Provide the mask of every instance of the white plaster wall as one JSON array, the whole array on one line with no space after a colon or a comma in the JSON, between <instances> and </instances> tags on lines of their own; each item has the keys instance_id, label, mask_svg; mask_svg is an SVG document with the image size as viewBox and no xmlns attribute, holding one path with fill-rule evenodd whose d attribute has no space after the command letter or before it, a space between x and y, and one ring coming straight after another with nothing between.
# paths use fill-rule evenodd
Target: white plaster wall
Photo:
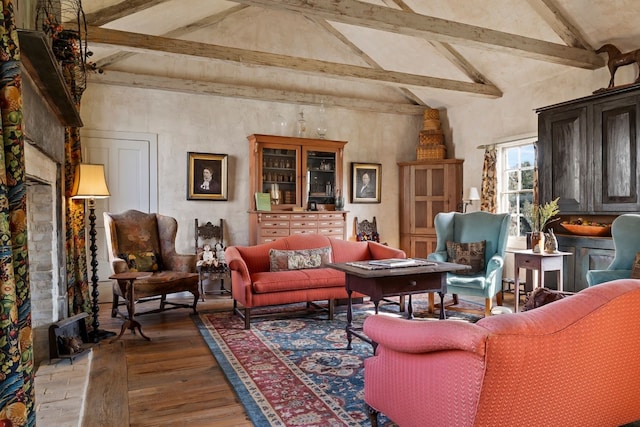
<instances>
[{"instance_id":1,"label":"white plaster wall","mask_svg":"<svg viewBox=\"0 0 640 427\"><path fill-rule=\"evenodd\" d=\"M289 123L291 136L300 106L210 96L92 84L83 95L81 114L86 129L154 133L158 135L158 159L159 213L176 217L179 223L178 235L176 244L178 251L189 252L193 250L193 222L196 217L201 221L225 219L227 244L248 245L249 159L247 136L253 133L271 134L274 118L280 113ZM422 127L422 117L363 112L327 107L328 139L346 140L344 163L345 176L341 188L346 190L346 209L349 213L347 236L353 238L353 217L370 218L376 216L381 237L392 246L399 246L398 185L398 161L414 160L419 131ZM188 151L229 154L229 201L186 201L187 155ZM349 203L350 189L350 162L382 163L382 204L353 204ZM317 106L304 106L308 129L314 129L317 118Z\"/></svg>"}]
</instances>

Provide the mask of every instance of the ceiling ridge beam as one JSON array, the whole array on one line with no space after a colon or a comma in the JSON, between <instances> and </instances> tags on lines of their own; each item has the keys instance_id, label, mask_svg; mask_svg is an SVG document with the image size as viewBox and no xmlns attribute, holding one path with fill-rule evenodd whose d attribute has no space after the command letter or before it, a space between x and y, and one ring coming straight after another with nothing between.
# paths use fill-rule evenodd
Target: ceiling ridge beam
<instances>
[{"instance_id":1,"label":"ceiling ridge beam","mask_svg":"<svg viewBox=\"0 0 640 427\"><path fill-rule=\"evenodd\" d=\"M108 71L101 74L93 73L88 74L88 84L102 84L195 94L277 102L305 105L319 105L321 101L327 106L380 113L408 115L422 115L425 110L424 106L338 96L253 86L219 83L215 82L166 77L144 74L139 74L115 71Z\"/></svg>"},{"instance_id":2,"label":"ceiling ridge beam","mask_svg":"<svg viewBox=\"0 0 640 427\"><path fill-rule=\"evenodd\" d=\"M604 59L595 54L592 50L581 49L509 33L390 8L354 0L327 1L319 0L235 0L237 3L322 17L326 20L411 36L425 38L429 40L499 51L548 62L588 69L596 69L604 66Z\"/></svg>"},{"instance_id":3,"label":"ceiling ridge beam","mask_svg":"<svg viewBox=\"0 0 640 427\"><path fill-rule=\"evenodd\" d=\"M218 60L246 65L280 68L317 76L330 77L377 83L395 87L422 88L428 87L468 93L495 98L503 95L496 86L412 74L385 70L378 70L364 67L317 60L215 45L205 43L189 41L95 27L89 27L88 32L88 40L90 44L118 46L126 50L158 54L167 53Z\"/></svg>"}]
</instances>

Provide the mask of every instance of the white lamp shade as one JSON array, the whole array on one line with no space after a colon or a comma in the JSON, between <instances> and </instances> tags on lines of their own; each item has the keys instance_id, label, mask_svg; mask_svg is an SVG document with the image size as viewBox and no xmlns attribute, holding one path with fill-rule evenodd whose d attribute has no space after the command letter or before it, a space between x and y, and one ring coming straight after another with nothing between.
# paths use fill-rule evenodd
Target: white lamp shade
<instances>
[{"instance_id":1,"label":"white lamp shade","mask_svg":"<svg viewBox=\"0 0 640 427\"><path fill-rule=\"evenodd\" d=\"M72 198L83 199L95 199L106 198L110 196L105 177L104 165L98 164L79 164L76 171L72 193Z\"/></svg>"},{"instance_id":2,"label":"white lamp shade","mask_svg":"<svg viewBox=\"0 0 640 427\"><path fill-rule=\"evenodd\" d=\"M479 192L477 187L470 187L469 189L468 200L472 201L479 200L480 200L480 197Z\"/></svg>"}]
</instances>

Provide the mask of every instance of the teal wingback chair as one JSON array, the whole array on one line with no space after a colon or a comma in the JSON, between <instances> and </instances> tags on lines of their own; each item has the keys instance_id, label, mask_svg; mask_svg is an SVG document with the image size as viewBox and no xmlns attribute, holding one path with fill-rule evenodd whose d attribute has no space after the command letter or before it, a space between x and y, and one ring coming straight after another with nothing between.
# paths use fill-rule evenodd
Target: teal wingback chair
<instances>
[{"instance_id":1,"label":"teal wingback chair","mask_svg":"<svg viewBox=\"0 0 640 427\"><path fill-rule=\"evenodd\" d=\"M447 261L447 241L466 243L485 241L485 270L473 275L462 275L448 272L447 279L447 292L454 295L454 304L457 304L457 295L465 295L485 297L485 316L490 315L492 306L492 298L496 296L497 304L502 306L502 276L510 222L510 214L496 214L484 212L475 212L463 214L455 212L437 214L434 221L437 235L437 241L436 252L429 254L428 259L435 261ZM434 309L431 304L432 298L430 298L430 309Z\"/></svg>"},{"instance_id":2,"label":"teal wingback chair","mask_svg":"<svg viewBox=\"0 0 640 427\"><path fill-rule=\"evenodd\" d=\"M613 221L611 230L615 251L614 259L607 269L603 270L591 270L587 272L586 278L589 286L624 278L630 278L633 263L637 253L640 252L640 214L622 214Z\"/></svg>"}]
</instances>

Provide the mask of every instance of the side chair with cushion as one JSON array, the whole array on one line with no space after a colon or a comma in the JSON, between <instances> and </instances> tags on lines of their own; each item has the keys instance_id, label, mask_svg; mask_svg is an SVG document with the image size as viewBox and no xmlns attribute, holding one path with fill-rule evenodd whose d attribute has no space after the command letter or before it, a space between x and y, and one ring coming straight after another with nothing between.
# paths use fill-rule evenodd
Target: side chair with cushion
<instances>
[{"instance_id":1,"label":"side chair with cushion","mask_svg":"<svg viewBox=\"0 0 640 427\"><path fill-rule=\"evenodd\" d=\"M119 214L104 212L104 218L108 256L113 274L132 271L149 272L151 276L134 281L134 297L136 301L146 300L151 297L160 298L160 308L139 314L162 311L171 308L192 308L195 314L199 295L198 284L198 276L195 272L196 266L196 255L176 254L175 243L178 224L174 218L154 213L146 213L135 210L129 210ZM112 318L118 314L119 298L126 299L126 281L114 281ZM193 305L167 301L166 295L186 291L194 295ZM131 317L136 313L128 313Z\"/></svg>"},{"instance_id":2,"label":"side chair with cushion","mask_svg":"<svg viewBox=\"0 0 640 427\"><path fill-rule=\"evenodd\" d=\"M429 254L427 258L434 261L449 262L471 265L473 269L462 272L448 273L446 282L447 286L447 292L454 295L454 306L447 307L454 310L458 302L457 295L464 295L485 297L485 316L491 315L492 299L495 295L498 305L502 305L502 276L510 222L510 215L481 212L465 213L452 212L437 214L434 220L437 236L437 244L435 253ZM433 310L433 294L429 294L429 310Z\"/></svg>"},{"instance_id":3,"label":"side chair with cushion","mask_svg":"<svg viewBox=\"0 0 640 427\"><path fill-rule=\"evenodd\" d=\"M640 253L640 214L623 214L616 218L612 223L611 232L615 250L615 255L611 264L604 270L591 270L587 272L586 278L589 286L595 285L613 280L633 277L632 273L634 262ZM640 278L640 271L638 271L635 278Z\"/></svg>"}]
</instances>

